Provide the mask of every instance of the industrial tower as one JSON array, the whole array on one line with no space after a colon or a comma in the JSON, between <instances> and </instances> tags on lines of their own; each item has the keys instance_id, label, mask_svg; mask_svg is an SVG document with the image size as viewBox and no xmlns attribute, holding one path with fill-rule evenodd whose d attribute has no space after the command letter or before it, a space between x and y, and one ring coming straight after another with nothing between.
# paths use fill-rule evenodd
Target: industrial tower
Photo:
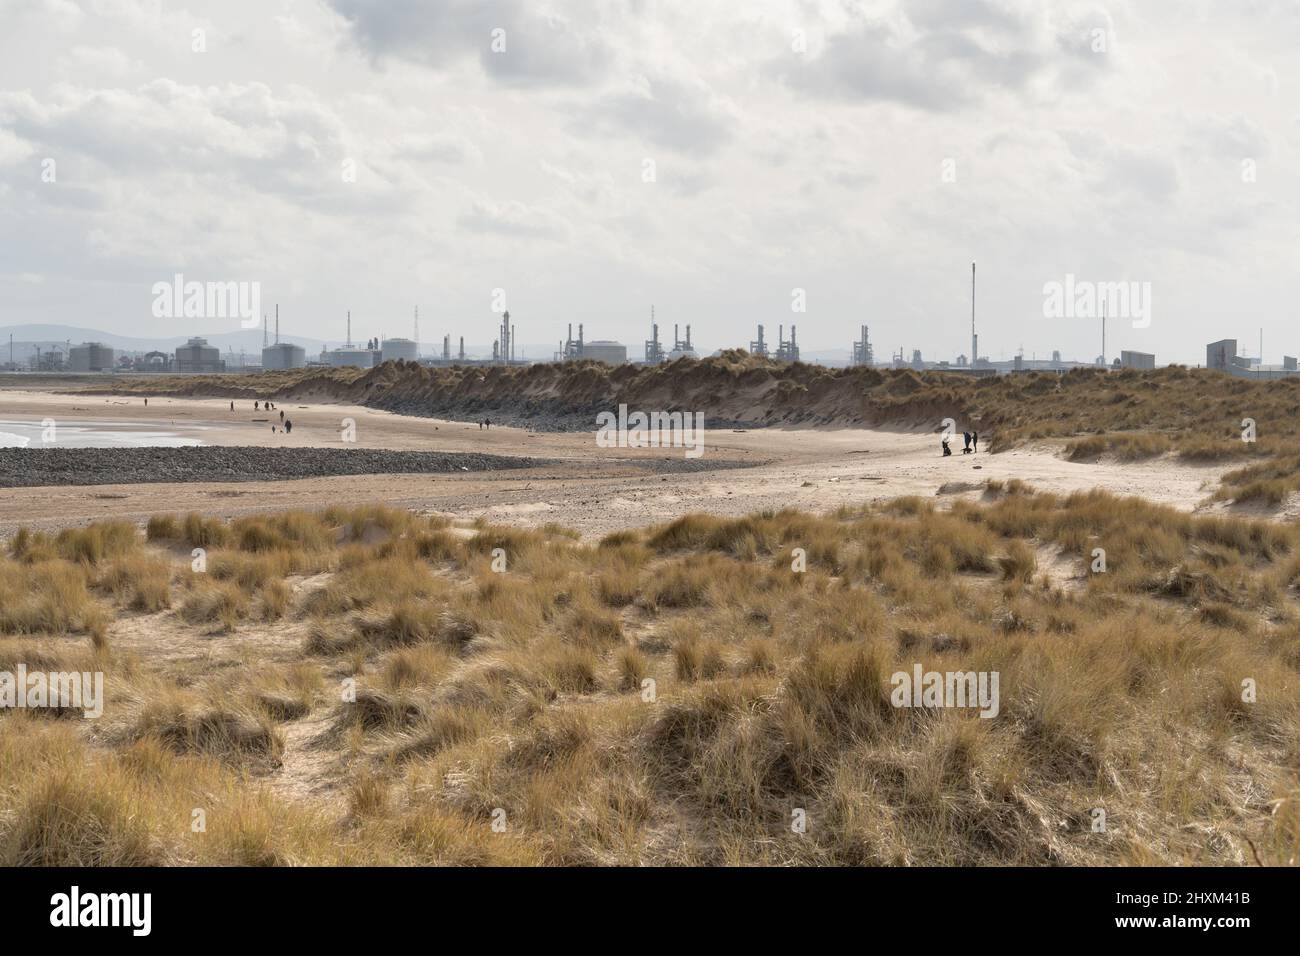
<instances>
[{"instance_id":1,"label":"industrial tower","mask_svg":"<svg viewBox=\"0 0 1300 956\"><path fill-rule=\"evenodd\" d=\"M872 347L869 341L867 325L862 325L860 332L861 338L853 343L851 364L855 366L870 366L874 364L874 357Z\"/></svg>"},{"instance_id":2,"label":"industrial tower","mask_svg":"<svg viewBox=\"0 0 1300 956\"><path fill-rule=\"evenodd\" d=\"M658 326L654 319L656 315L652 304L651 311L652 337L644 342L644 360L646 364L657 364L663 361L664 354L659 341Z\"/></svg>"}]
</instances>

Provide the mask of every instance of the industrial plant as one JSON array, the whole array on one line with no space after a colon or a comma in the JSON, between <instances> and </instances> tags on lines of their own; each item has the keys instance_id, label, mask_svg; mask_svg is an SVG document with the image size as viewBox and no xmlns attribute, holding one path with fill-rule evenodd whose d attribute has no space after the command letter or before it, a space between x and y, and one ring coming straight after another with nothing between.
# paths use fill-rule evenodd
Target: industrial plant
<instances>
[{"instance_id":1,"label":"industrial plant","mask_svg":"<svg viewBox=\"0 0 1300 956\"><path fill-rule=\"evenodd\" d=\"M444 333L439 351L422 355L419 308L415 307L411 337L373 335L354 344L351 310L347 311L345 343L309 354L308 347L282 338L278 304L271 324L264 317L260 363L228 348L226 352L197 335L172 350L128 351L100 341L15 343L11 337L8 360L0 369L9 372L74 373L194 373L281 371L310 366L372 368L386 362L412 362L432 366L472 365L521 365L540 360L520 355L516 327L508 310L502 313L488 354L468 354L464 336ZM1124 349L1115 356L1107 352L1105 312L1098 327L1101 353L1089 360L1066 360L1057 349L1046 358L1026 354L1022 346L1009 358L994 360L980 353L980 340L976 325L976 265L972 262L970 294L970 355L959 354L952 359L927 359L920 348L899 348L883 361L878 361L867 323L861 324L846 353L818 353L811 361L816 364L880 367L984 376L1032 372L1063 372L1080 368L1152 370L1157 367L1155 353ZM691 323L673 325L671 341L662 341L654 305L650 306L650 336L643 341L641 358L630 355L628 346L614 339L587 339L584 323L570 323L549 360L558 362L595 361L614 366L636 363L646 365L698 358ZM1295 356L1284 356L1281 365L1266 365L1260 356L1243 356L1236 338L1228 338L1207 344L1205 367L1243 378L1286 378L1300 375L1300 364ZM802 362L796 325L778 324L775 342L768 338L768 324L756 323L756 336L746 343L749 355L781 362Z\"/></svg>"}]
</instances>

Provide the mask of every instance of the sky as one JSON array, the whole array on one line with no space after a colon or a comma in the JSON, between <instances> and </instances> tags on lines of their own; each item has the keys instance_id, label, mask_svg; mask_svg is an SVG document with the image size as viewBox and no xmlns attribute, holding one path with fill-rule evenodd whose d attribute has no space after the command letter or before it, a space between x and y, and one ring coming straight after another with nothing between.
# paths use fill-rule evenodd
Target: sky
<instances>
[{"instance_id":1,"label":"sky","mask_svg":"<svg viewBox=\"0 0 1300 956\"><path fill-rule=\"evenodd\" d=\"M410 334L417 304L423 342L491 343L504 306L533 356L583 322L587 339L619 339L639 358L653 304L663 340L689 322L699 351L747 345L762 322L769 340L794 323L803 351L847 349L865 323L879 361L900 349L943 360L970 352L970 262L978 262L976 307L982 356L1094 359L1102 347L1095 309L1050 314L1050 283L1124 283L1149 294L1144 315L1110 312L1106 351L1154 351L1158 362L1203 363L1207 341L1236 336L1253 355L1262 328L1266 361L1300 353L1296 312L1300 234L1300 5L1292 0L1148 0L1104 3L1045 0L564 0L0 0L0 324L62 323L140 337L234 331L241 320L158 303L157 282L256 283L264 312L279 304L283 332L341 341L350 309L354 338Z\"/></svg>"}]
</instances>

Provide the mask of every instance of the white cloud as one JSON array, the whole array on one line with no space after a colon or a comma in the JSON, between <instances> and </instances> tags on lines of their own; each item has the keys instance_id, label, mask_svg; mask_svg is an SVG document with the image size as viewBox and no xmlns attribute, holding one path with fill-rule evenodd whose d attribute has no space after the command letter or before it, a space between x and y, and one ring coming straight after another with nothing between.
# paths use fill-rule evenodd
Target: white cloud
<instances>
[{"instance_id":1,"label":"white cloud","mask_svg":"<svg viewBox=\"0 0 1300 956\"><path fill-rule=\"evenodd\" d=\"M1094 330L1041 324L1041 284L1065 274L1152 280L1166 322L1121 345L1195 361L1202 340L1265 324L1267 341L1286 342L1300 199L1300 128L1294 60L1300 14L1283 0L1112 0L694 0L682 4L639 0L282 0L158 5L147 0L34 0L6 19L6 55L0 63L0 299L17 319L95 324L123 334L159 332L141 303L150 283L181 268L209 277L261 279L265 296L321 337L340 337L346 308L362 323L404 322L416 300L429 333L481 328L492 288L507 287L525 341L550 342L566 321L586 321L590 335L641 342L651 301L663 322L689 322L706 349L749 341L755 323L790 324L790 288L807 288L810 310L796 319L805 348L845 347L865 321L882 356L906 345L947 357L967 347L969 260L980 260L981 337L991 350L1095 355ZM209 28L209 52L191 52L190 30ZM58 182L41 182L41 158L57 160ZM1242 181L1242 158L1256 161L1257 181ZM1106 31L1106 52L1094 50L1093 29ZM505 52L491 51L496 28L504 30ZM805 54L791 49L796 29L808 41ZM946 160L954 161L955 182L940 178ZM39 287L13 277L47 276Z\"/></svg>"},{"instance_id":2,"label":"white cloud","mask_svg":"<svg viewBox=\"0 0 1300 956\"><path fill-rule=\"evenodd\" d=\"M80 45L75 46L61 59L60 66L66 74L77 80L84 81L89 80L112 81L143 70L143 64L138 60L133 59L116 47Z\"/></svg>"}]
</instances>

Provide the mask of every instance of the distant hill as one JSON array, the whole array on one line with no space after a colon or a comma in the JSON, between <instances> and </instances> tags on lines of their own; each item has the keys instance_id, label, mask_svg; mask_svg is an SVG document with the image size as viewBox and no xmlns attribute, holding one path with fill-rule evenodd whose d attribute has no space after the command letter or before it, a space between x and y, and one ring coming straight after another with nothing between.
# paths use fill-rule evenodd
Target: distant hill
<instances>
[{"instance_id":1,"label":"distant hill","mask_svg":"<svg viewBox=\"0 0 1300 956\"><path fill-rule=\"evenodd\" d=\"M43 324L25 324L0 327L0 346L6 347L11 334L15 345L33 343L41 344L70 342L75 345L88 341L98 341L118 350L146 352L154 350L169 351L184 343L192 336L188 334L157 338L144 338L118 335L102 330L65 325ZM260 353L263 339L262 330L259 328L200 334L211 344L223 350L232 349L237 353L241 348L250 353ZM319 351L324 343L320 339L296 335L282 335L283 339L301 345L310 352Z\"/></svg>"}]
</instances>

